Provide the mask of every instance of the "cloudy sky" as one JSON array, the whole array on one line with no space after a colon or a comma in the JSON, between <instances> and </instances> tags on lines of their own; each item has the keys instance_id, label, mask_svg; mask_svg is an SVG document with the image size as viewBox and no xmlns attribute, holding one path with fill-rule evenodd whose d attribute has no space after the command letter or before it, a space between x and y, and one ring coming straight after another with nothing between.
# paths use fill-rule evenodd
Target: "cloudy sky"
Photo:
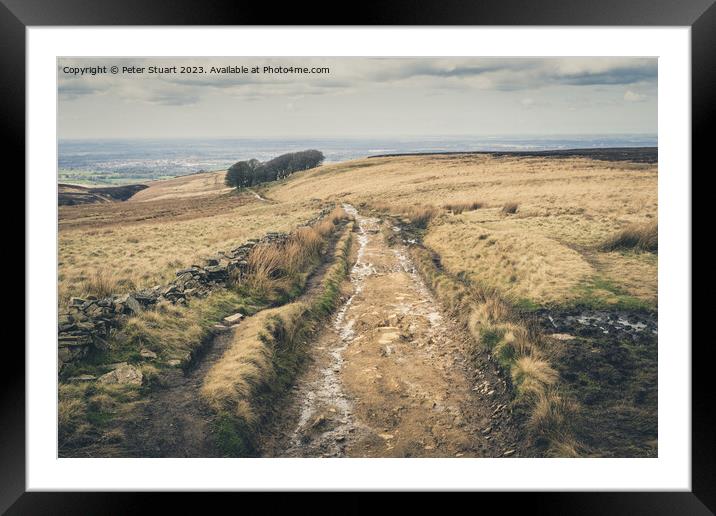
<instances>
[{"instance_id":1,"label":"cloudy sky","mask_svg":"<svg viewBox=\"0 0 716 516\"><path fill-rule=\"evenodd\" d=\"M60 138L261 138L471 136L506 135L647 134L657 133L657 59L651 58L254 58L58 59L58 129ZM264 73L263 66L280 67L330 68L328 73ZM108 72L94 75L72 74L71 69L104 65ZM211 67L248 67L249 73L211 73ZM203 67L205 73L179 74L180 66ZM177 73L149 73L149 66L164 68L177 67ZM142 73L122 73L123 67L145 67ZM119 67L120 73L111 74L111 66Z\"/></svg>"}]
</instances>

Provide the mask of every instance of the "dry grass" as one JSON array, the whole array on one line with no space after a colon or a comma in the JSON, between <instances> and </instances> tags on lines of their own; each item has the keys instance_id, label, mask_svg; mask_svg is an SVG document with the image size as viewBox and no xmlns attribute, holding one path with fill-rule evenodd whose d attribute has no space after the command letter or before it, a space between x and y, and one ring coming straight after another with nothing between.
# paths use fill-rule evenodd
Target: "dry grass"
<instances>
[{"instance_id":1,"label":"dry grass","mask_svg":"<svg viewBox=\"0 0 716 516\"><path fill-rule=\"evenodd\" d=\"M339 222L347 218L346 212L341 208L336 208L320 221L311 227L302 227L291 233L284 243L264 244L255 247L248 256L248 273L239 286L247 293L254 298L272 303L279 300L284 301L287 295L297 286L301 287L308 273L320 263L321 257L327 238L333 234Z\"/></svg>"},{"instance_id":2,"label":"dry grass","mask_svg":"<svg viewBox=\"0 0 716 516\"><path fill-rule=\"evenodd\" d=\"M258 417L252 402L254 392L263 384L271 381L275 373L272 362L272 351L265 341L267 323L271 317L285 315L288 310L294 310L295 306L286 306L263 311L243 322L234 334L231 346L218 362L207 374L201 388L201 395L215 412L229 411L232 415L252 424Z\"/></svg>"},{"instance_id":3,"label":"dry grass","mask_svg":"<svg viewBox=\"0 0 716 516\"><path fill-rule=\"evenodd\" d=\"M628 250L631 249L640 251L653 252L658 252L658 222L653 222L644 224L632 224L608 238L599 246L599 250L606 251Z\"/></svg>"},{"instance_id":4,"label":"dry grass","mask_svg":"<svg viewBox=\"0 0 716 516\"><path fill-rule=\"evenodd\" d=\"M658 276L655 272L658 268L658 255L654 253L599 252L592 255L590 261L595 269L599 271L622 289L638 299L643 300L651 306L657 306L658 282ZM613 292L601 292L607 304L614 302L615 298Z\"/></svg>"},{"instance_id":5,"label":"dry grass","mask_svg":"<svg viewBox=\"0 0 716 516\"><path fill-rule=\"evenodd\" d=\"M403 218L408 222L419 228L425 229L433 218L440 214L440 210L432 204L420 205L399 205L383 202L371 202L367 204L371 207L370 208L381 213L385 213Z\"/></svg>"},{"instance_id":6,"label":"dry grass","mask_svg":"<svg viewBox=\"0 0 716 516\"><path fill-rule=\"evenodd\" d=\"M413 225L420 228L426 228L430 222L440 211L434 205L421 205L419 206L413 206L406 208L403 212Z\"/></svg>"},{"instance_id":7,"label":"dry grass","mask_svg":"<svg viewBox=\"0 0 716 516\"><path fill-rule=\"evenodd\" d=\"M547 454L554 457L575 457L579 455L579 446L571 435L571 420L576 408L575 404L554 389L548 389L544 392L539 393L531 411L528 425L535 434L541 436L547 446Z\"/></svg>"},{"instance_id":8,"label":"dry grass","mask_svg":"<svg viewBox=\"0 0 716 516\"><path fill-rule=\"evenodd\" d=\"M246 287L251 294L258 299L269 299L277 297L279 292L287 290L290 286L290 279L286 273L286 255L282 246L267 244L263 244L254 248L248 256L248 274L242 285Z\"/></svg>"},{"instance_id":9,"label":"dry grass","mask_svg":"<svg viewBox=\"0 0 716 516\"><path fill-rule=\"evenodd\" d=\"M112 223L103 222L102 227L96 227L93 212L86 212L86 218L73 219L73 227L64 227L61 220L59 235L59 282L60 306L66 304L71 296L83 296L107 292L120 293L166 283L174 278L177 269L201 262L203 258L234 247L251 238L259 238L269 231L287 231L316 214L321 207L320 203L305 201L269 205L263 202L246 200L241 203L209 205L210 209L196 218L188 218L171 210L165 215L126 225L121 217L115 218ZM147 214L146 203L116 203L138 215ZM173 202L180 205L189 201L178 199Z\"/></svg>"},{"instance_id":10,"label":"dry grass","mask_svg":"<svg viewBox=\"0 0 716 516\"><path fill-rule=\"evenodd\" d=\"M651 212L656 202L656 166L597 161L580 158L551 159L546 158L494 157L485 155L457 156L423 156L368 159L326 166L294 175L287 183L273 187L269 192L270 198L287 201L295 198L344 199L355 204L360 202L383 203L389 206L404 205L461 203L468 199L477 198L489 206L501 206L510 202L518 203L521 209L538 209L546 214L554 214L564 210L583 209L587 212L617 216Z\"/></svg>"},{"instance_id":11,"label":"dry grass","mask_svg":"<svg viewBox=\"0 0 716 516\"><path fill-rule=\"evenodd\" d=\"M511 372L513 382L520 394L539 396L544 394L548 388L556 383L558 379L558 373L551 367L547 361L533 356L523 355L516 360Z\"/></svg>"},{"instance_id":12,"label":"dry grass","mask_svg":"<svg viewBox=\"0 0 716 516\"><path fill-rule=\"evenodd\" d=\"M596 272L587 260L577 251L538 233L528 233L512 229L490 229L488 225L468 223L458 224L444 224L431 228L425 239L425 244L440 254L442 264L450 271L456 274L462 272L470 280L477 283L485 283L498 289L505 295L515 300L526 298L540 303L561 302L576 298L579 294L576 290L580 283Z\"/></svg>"},{"instance_id":13,"label":"dry grass","mask_svg":"<svg viewBox=\"0 0 716 516\"><path fill-rule=\"evenodd\" d=\"M330 213L314 226L314 229L320 237L325 237L333 232L336 224L341 220L346 218L347 216L346 212L341 208L335 208Z\"/></svg>"},{"instance_id":14,"label":"dry grass","mask_svg":"<svg viewBox=\"0 0 716 516\"><path fill-rule=\"evenodd\" d=\"M130 202L143 202L167 199L212 196L224 193L231 191L231 187L226 187L224 180L227 171L220 171L192 174L171 179L150 182L148 188L139 192L132 197Z\"/></svg>"},{"instance_id":15,"label":"dry grass","mask_svg":"<svg viewBox=\"0 0 716 516\"><path fill-rule=\"evenodd\" d=\"M106 297L118 291L131 290L136 288L136 279L129 277L120 277L114 272L104 269L99 269L92 272L85 280L83 284L80 288L87 295L93 295L99 298Z\"/></svg>"},{"instance_id":16,"label":"dry grass","mask_svg":"<svg viewBox=\"0 0 716 516\"><path fill-rule=\"evenodd\" d=\"M485 155L454 155L375 158L325 166L294 175L287 183L273 187L269 193L272 199L284 200L303 198L346 201L358 206L363 203L381 212L402 216L402 207L461 204L475 198L484 203L482 208L448 217L432 217L427 234L434 249L446 258L445 265L454 274L464 271L472 278L489 283L510 295L538 303L577 299L581 294L580 285L596 276L603 276L629 295L650 303L656 299L656 262L647 256L609 256L609 267L601 268L602 261L590 255L596 246L628 224L643 224L657 219L657 165L598 161L584 158L496 157ZM519 205L517 212L506 217L500 207L511 203ZM619 265L636 260L641 262L625 268L626 273L619 272Z\"/></svg>"},{"instance_id":17,"label":"dry grass","mask_svg":"<svg viewBox=\"0 0 716 516\"><path fill-rule=\"evenodd\" d=\"M465 202L458 202L450 203L443 205L444 209L454 214L460 214L466 211L473 211L479 209L483 207L484 203L477 201L467 201Z\"/></svg>"},{"instance_id":18,"label":"dry grass","mask_svg":"<svg viewBox=\"0 0 716 516\"><path fill-rule=\"evenodd\" d=\"M319 256L324 246L324 237L330 235L330 232L322 236L320 231L316 228L310 228L304 227L297 230L292 234L292 238L289 240L284 249L285 255L286 268L289 274L296 274L304 270L308 264Z\"/></svg>"},{"instance_id":19,"label":"dry grass","mask_svg":"<svg viewBox=\"0 0 716 516\"><path fill-rule=\"evenodd\" d=\"M75 384L60 384L58 394L58 444L60 456L64 456L65 450L87 445L101 440L106 454L111 454L111 450L120 451L116 446L123 437L122 427L115 422L131 413L139 397L139 389L134 386L110 385L92 385L85 382Z\"/></svg>"}]
</instances>

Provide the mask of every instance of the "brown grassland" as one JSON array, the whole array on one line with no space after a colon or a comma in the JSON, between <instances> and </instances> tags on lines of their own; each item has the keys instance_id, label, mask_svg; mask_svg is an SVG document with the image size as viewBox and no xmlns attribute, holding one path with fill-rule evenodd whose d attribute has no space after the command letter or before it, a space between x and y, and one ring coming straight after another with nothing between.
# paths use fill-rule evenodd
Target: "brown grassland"
<instances>
[{"instance_id":1,"label":"brown grassland","mask_svg":"<svg viewBox=\"0 0 716 516\"><path fill-rule=\"evenodd\" d=\"M61 207L59 211L59 305L65 305L71 296L102 295L120 293L165 283L174 277L175 271L253 238L258 238L270 231L287 231L316 214L321 207L320 203L300 200L277 204L258 200L252 194L227 191L223 184L214 182L215 173L208 173L213 191L202 181L203 174L189 176L195 181L187 182L185 178L157 182L127 202Z\"/></svg>"},{"instance_id":2,"label":"brown grassland","mask_svg":"<svg viewBox=\"0 0 716 516\"><path fill-rule=\"evenodd\" d=\"M326 206L346 202L384 218L387 224L402 224L415 234L412 260L439 302L463 324L478 345L491 352L514 386L516 410L521 411L537 453L555 456L649 454L652 443L623 448L600 448L587 428L589 418L599 418L612 409L619 411L619 424L634 425L634 419L649 429L633 439L651 440L651 421L655 419L655 357L629 344L618 348L645 368L633 377L619 376L621 383L642 406L609 394L605 402L597 391L615 388L561 363L575 354L565 343L547 340L525 315L542 309L563 310L578 307L656 312L658 304L657 166L652 164L600 161L577 157L499 157L479 154L374 158L328 165L295 174L263 188L261 200L252 193L229 191L220 171L157 182L125 202L59 207L59 302L61 307L73 296L102 295L165 283L179 269L271 231L294 232L283 249L255 247L249 259L251 273L244 283L183 307L165 306L129 319L114 343L121 351L112 358L131 361L141 348L153 349L163 360L181 358L209 334L209 327L240 305L247 316L266 308L242 323L228 352L209 372L201 392L215 412L232 417L218 424L229 453L245 451L247 430L266 415L253 393L269 389L278 369L292 371L280 379L286 384L297 369L283 344L305 345L301 317L317 325L338 302L340 283L347 273L350 242L344 233L323 289L323 297L288 304L305 288L308 274L317 268L326 242L345 213L335 212L324 222L312 228L294 230ZM125 413L140 396L132 387L94 387L64 383L60 388L60 439L85 443L104 413ZM144 375L151 380L163 366L143 365ZM567 390L561 386L565 375L579 376ZM582 411L581 403L588 398L602 400ZM585 349L598 341L584 340Z\"/></svg>"},{"instance_id":3,"label":"brown grassland","mask_svg":"<svg viewBox=\"0 0 716 516\"><path fill-rule=\"evenodd\" d=\"M269 195L278 200L305 198L328 200L342 200L400 211L401 207L415 212L417 205L443 207L447 212L432 220L424 242L441 255L444 266L455 274L463 273L476 281L497 287L512 300L527 303L563 303L587 298L608 304L627 302L656 306L657 284L657 258L655 254L634 252L630 249L602 250L605 242L621 231L636 224L657 224L657 166L648 164L598 161L582 158L504 157L458 155L379 158L330 165L295 175L290 181L271 190ZM504 206L516 204L516 213L505 213ZM416 223L425 225L426 217Z\"/></svg>"}]
</instances>

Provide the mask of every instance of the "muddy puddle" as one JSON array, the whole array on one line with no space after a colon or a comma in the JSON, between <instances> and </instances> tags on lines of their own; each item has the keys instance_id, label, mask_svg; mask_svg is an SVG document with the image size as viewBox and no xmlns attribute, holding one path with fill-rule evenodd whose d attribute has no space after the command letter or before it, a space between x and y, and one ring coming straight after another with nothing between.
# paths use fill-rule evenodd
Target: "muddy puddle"
<instances>
[{"instance_id":1,"label":"muddy puddle","mask_svg":"<svg viewBox=\"0 0 716 516\"><path fill-rule=\"evenodd\" d=\"M658 322L656 313L644 311L606 310L553 310L544 309L536 311L532 314L545 334L572 335L579 337L592 338L607 337L611 339L621 340L640 341L653 341L658 335Z\"/></svg>"},{"instance_id":2,"label":"muddy puddle","mask_svg":"<svg viewBox=\"0 0 716 516\"><path fill-rule=\"evenodd\" d=\"M300 401L300 409L298 423L290 438L290 446L284 451L286 456L305 454L307 449L311 449L319 456L338 456L342 453L347 436L355 432L356 426L352 417L352 403L343 390L339 374L344 364L344 353L349 344L356 336L354 329L355 320L347 318L347 314L355 299L363 290L366 279L376 272L372 264L364 259L369 239L369 231L375 231L377 220L357 216L357 211L352 205L344 204L344 210L358 221L358 249L355 263L350 273L350 280L352 284L352 294L338 310L332 321L332 331L321 351L325 351L321 366L314 380L308 383L300 384L296 387L297 397Z\"/></svg>"}]
</instances>

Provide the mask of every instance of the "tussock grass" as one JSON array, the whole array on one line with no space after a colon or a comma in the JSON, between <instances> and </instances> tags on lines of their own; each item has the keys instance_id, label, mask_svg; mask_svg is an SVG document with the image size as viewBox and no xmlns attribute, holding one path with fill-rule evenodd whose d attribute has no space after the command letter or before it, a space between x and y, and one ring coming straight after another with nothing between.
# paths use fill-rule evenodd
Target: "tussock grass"
<instances>
[{"instance_id":1,"label":"tussock grass","mask_svg":"<svg viewBox=\"0 0 716 516\"><path fill-rule=\"evenodd\" d=\"M530 438L532 445L551 455L573 456L578 448L572 437L568 414L575 409L575 405L564 398L558 389L559 375L549 362L538 332L518 316L515 311L495 288L472 283L458 279L438 268L432 252L426 248L414 246L410 251L417 268L439 301L463 323L473 338L473 352L483 349L489 351L503 370L510 375L514 388L514 409L528 414Z\"/></svg>"},{"instance_id":2,"label":"tussock grass","mask_svg":"<svg viewBox=\"0 0 716 516\"><path fill-rule=\"evenodd\" d=\"M529 427L547 449L548 455L559 457L577 457L579 453L579 446L572 436L571 421L572 415L577 409L575 404L554 388L550 388L542 392L537 393L536 400L533 404L528 423Z\"/></svg>"},{"instance_id":3,"label":"tussock grass","mask_svg":"<svg viewBox=\"0 0 716 516\"><path fill-rule=\"evenodd\" d=\"M526 395L535 395L539 396L545 392L545 388L554 385L558 379L558 374L545 360L524 354L515 361L514 365L511 369L511 374L513 383L521 394Z\"/></svg>"},{"instance_id":4,"label":"tussock grass","mask_svg":"<svg viewBox=\"0 0 716 516\"><path fill-rule=\"evenodd\" d=\"M349 224L337 245L333 263L326 272L317 294L306 299L263 311L243 322L236 331L230 348L208 373L201 388L201 395L217 416L216 428L218 444L228 456L246 456L255 454L254 436L261 425L272 417L276 400L284 394L293 381L306 355L305 347L311 336L319 330L320 324L335 308L340 299L340 285L348 273L348 258L352 243L351 230L353 224Z\"/></svg>"},{"instance_id":5,"label":"tussock grass","mask_svg":"<svg viewBox=\"0 0 716 516\"><path fill-rule=\"evenodd\" d=\"M134 273L122 273L103 267L98 267L79 272L74 276L71 286L65 281L62 272L60 273L59 294L60 305L67 304L71 296L77 296L85 298L89 296L94 296L100 299L119 292L124 292L137 289L137 285L142 281Z\"/></svg>"},{"instance_id":6,"label":"tussock grass","mask_svg":"<svg viewBox=\"0 0 716 516\"><path fill-rule=\"evenodd\" d=\"M292 270L300 269L314 257L322 252L323 242L320 232L313 228L307 228L298 228L294 233L292 239L287 247L287 252L290 256L288 260L289 265Z\"/></svg>"},{"instance_id":7,"label":"tussock grass","mask_svg":"<svg viewBox=\"0 0 716 516\"><path fill-rule=\"evenodd\" d=\"M295 297L303 288L306 278L319 263L328 238L334 233L338 224L347 218L346 212L341 208L336 208L312 227L301 227L291 233L285 242L272 244L264 244L254 247L248 257L248 273L238 286L240 290L251 297L273 305L281 303Z\"/></svg>"},{"instance_id":8,"label":"tussock grass","mask_svg":"<svg viewBox=\"0 0 716 516\"><path fill-rule=\"evenodd\" d=\"M342 207L338 206L328 213L328 215L323 219L329 221L334 225L341 221L341 220L345 220L348 216L345 210Z\"/></svg>"},{"instance_id":9,"label":"tussock grass","mask_svg":"<svg viewBox=\"0 0 716 516\"><path fill-rule=\"evenodd\" d=\"M421 206L413 206L404 210L404 214L410 221L410 223L419 228L425 229L433 218L439 214L439 209L432 205L423 205Z\"/></svg>"},{"instance_id":10,"label":"tussock grass","mask_svg":"<svg viewBox=\"0 0 716 516\"><path fill-rule=\"evenodd\" d=\"M519 207L518 203L514 202L507 202L509 203L505 203L501 209L502 214L513 214L517 213Z\"/></svg>"},{"instance_id":11,"label":"tussock grass","mask_svg":"<svg viewBox=\"0 0 716 516\"><path fill-rule=\"evenodd\" d=\"M620 231L604 240L599 246L599 250L604 251L612 251L633 249L640 251L652 252L656 253L658 250L658 222L652 222L644 224L632 224Z\"/></svg>"},{"instance_id":12,"label":"tussock grass","mask_svg":"<svg viewBox=\"0 0 716 516\"><path fill-rule=\"evenodd\" d=\"M117 290L121 284L125 284L116 274L112 273L105 269L104 270L100 269L94 271L85 283L85 292L89 295L93 295L99 298L107 297Z\"/></svg>"},{"instance_id":13,"label":"tussock grass","mask_svg":"<svg viewBox=\"0 0 716 516\"><path fill-rule=\"evenodd\" d=\"M470 202L460 202L450 203L443 205L444 209L454 214L460 214L467 211L473 211L479 209L483 207L484 203L479 201L472 201Z\"/></svg>"},{"instance_id":14,"label":"tussock grass","mask_svg":"<svg viewBox=\"0 0 716 516\"><path fill-rule=\"evenodd\" d=\"M293 278L289 277L287 258L282 245L263 244L253 248L248 257L248 266L246 278L242 285L252 297L266 301L274 300L281 297L290 287Z\"/></svg>"}]
</instances>

